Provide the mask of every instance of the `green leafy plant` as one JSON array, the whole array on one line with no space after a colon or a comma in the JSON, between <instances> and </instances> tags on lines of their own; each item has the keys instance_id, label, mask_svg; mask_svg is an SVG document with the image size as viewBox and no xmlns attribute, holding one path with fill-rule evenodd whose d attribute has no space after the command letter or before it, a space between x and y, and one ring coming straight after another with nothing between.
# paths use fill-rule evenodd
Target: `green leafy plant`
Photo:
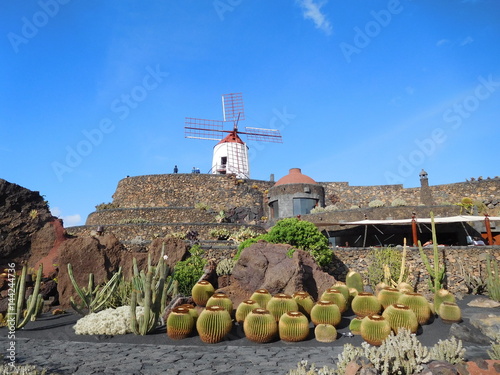
<instances>
[{"instance_id":1,"label":"green leafy plant","mask_svg":"<svg viewBox=\"0 0 500 375\"><path fill-rule=\"evenodd\" d=\"M200 202L196 202L194 206L196 209L204 211L208 211L210 208L210 206L208 204Z\"/></svg>"},{"instance_id":2,"label":"green leafy plant","mask_svg":"<svg viewBox=\"0 0 500 375\"><path fill-rule=\"evenodd\" d=\"M224 210L220 210L218 214L215 216L215 220L217 223L221 223L226 222L227 219L226 214Z\"/></svg>"},{"instance_id":3,"label":"green leafy plant","mask_svg":"<svg viewBox=\"0 0 500 375\"><path fill-rule=\"evenodd\" d=\"M178 289L180 294L186 295L190 295L193 287L203 274L203 270L207 262L202 256L204 252L199 245L193 245L190 250L191 256L185 260L177 263L174 268L174 278L178 283Z\"/></svg>"},{"instance_id":4,"label":"green leafy plant","mask_svg":"<svg viewBox=\"0 0 500 375\"><path fill-rule=\"evenodd\" d=\"M224 228L218 228L210 231L210 236L220 240L226 240L230 238L231 233L228 229Z\"/></svg>"},{"instance_id":5,"label":"green leafy plant","mask_svg":"<svg viewBox=\"0 0 500 375\"><path fill-rule=\"evenodd\" d=\"M241 242L251 238L255 238L259 236L260 234L247 227L246 228L242 228L236 232L232 233L229 239L232 240L237 243L241 243Z\"/></svg>"},{"instance_id":6,"label":"green leafy plant","mask_svg":"<svg viewBox=\"0 0 500 375\"><path fill-rule=\"evenodd\" d=\"M317 228L313 223L307 221L303 221L296 218L287 218L278 221L267 234L261 235L256 239L262 239L270 243L281 243L288 244L296 248L308 251L312 256L318 265L322 266L326 266L332 262L333 254L328 245L328 240Z\"/></svg>"},{"instance_id":7,"label":"green leafy plant","mask_svg":"<svg viewBox=\"0 0 500 375\"><path fill-rule=\"evenodd\" d=\"M500 340L499 340L495 343L491 342L491 350L487 350L488 354L492 360L500 360Z\"/></svg>"},{"instance_id":8,"label":"green leafy plant","mask_svg":"<svg viewBox=\"0 0 500 375\"><path fill-rule=\"evenodd\" d=\"M419 251L420 255L430 277L428 281L429 288L432 292L436 292L443 288L443 284L445 275L445 268L444 264L440 266L439 260L439 256L437 239L433 212L430 213L431 221L432 240L433 250L433 263L432 267L429 260L423 250L420 239L418 242Z\"/></svg>"}]
</instances>

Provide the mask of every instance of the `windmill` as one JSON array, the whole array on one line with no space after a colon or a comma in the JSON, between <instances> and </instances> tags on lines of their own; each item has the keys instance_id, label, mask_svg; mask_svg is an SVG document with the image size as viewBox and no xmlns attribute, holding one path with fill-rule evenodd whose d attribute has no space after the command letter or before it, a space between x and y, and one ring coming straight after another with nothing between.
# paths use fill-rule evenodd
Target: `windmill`
<instances>
[{"instance_id":1,"label":"windmill","mask_svg":"<svg viewBox=\"0 0 500 375\"><path fill-rule=\"evenodd\" d=\"M239 178L250 179L250 172L248 156L248 146L240 138L239 134L245 134L250 141L258 141L278 143L282 143L282 138L279 130L250 127L245 127L245 132L238 129L239 122L245 119L243 100L242 93L233 93L222 96L223 120L212 120L193 118L185 118L185 137L199 139L220 141L214 146L211 173L214 174L234 174ZM224 130L224 124L233 122L233 126L232 130ZM224 133L229 133L225 136L224 137Z\"/></svg>"}]
</instances>

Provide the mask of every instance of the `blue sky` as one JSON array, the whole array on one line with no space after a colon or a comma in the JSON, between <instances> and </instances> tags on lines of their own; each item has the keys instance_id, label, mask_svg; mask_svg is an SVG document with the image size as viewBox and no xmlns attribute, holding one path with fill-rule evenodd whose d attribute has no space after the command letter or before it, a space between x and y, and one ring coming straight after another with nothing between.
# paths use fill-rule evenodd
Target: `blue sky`
<instances>
[{"instance_id":1,"label":"blue sky","mask_svg":"<svg viewBox=\"0 0 500 375\"><path fill-rule=\"evenodd\" d=\"M51 0L29 1L3 0L0 5L0 177L45 195L54 213L64 219L66 226L82 224L98 203L110 202L119 180L127 176L170 173L176 163L181 172L189 172L194 165L206 173L210 168L214 142L184 138L184 118L191 117L222 120L221 94L243 92L246 120L240 125L280 129L284 143L250 143L251 178L267 180L272 173L278 179L296 166L317 181L346 181L353 185L379 185L399 183L407 187L418 186L420 169L426 169L431 185L459 182L471 177L499 175L498 158L500 99L500 1L494 0L289 0L231 0L135 1Z\"/></svg>"}]
</instances>

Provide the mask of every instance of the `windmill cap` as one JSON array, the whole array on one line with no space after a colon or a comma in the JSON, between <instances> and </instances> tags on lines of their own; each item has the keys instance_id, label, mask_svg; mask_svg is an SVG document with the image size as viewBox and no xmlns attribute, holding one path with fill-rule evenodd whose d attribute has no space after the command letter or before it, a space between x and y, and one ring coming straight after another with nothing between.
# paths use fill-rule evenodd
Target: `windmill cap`
<instances>
[{"instance_id":1,"label":"windmill cap","mask_svg":"<svg viewBox=\"0 0 500 375\"><path fill-rule=\"evenodd\" d=\"M289 174L284 176L276 182L275 186L287 184L296 184L300 183L307 184L317 184L317 182L310 177L306 175L302 174L301 169L299 168L292 168L289 170Z\"/></svg>"},{"instance_id":2,"label":"windmill cap","mask_svg":"<svg viewBox=\"0 0 500 375\"><path fill-rule=\"evenodd\" d=\"M244 144L244 143L238 135L236 131L231 131L225 138L221 140L218 144L227 143L237 143Z\"/></svg>"}]
</instances>

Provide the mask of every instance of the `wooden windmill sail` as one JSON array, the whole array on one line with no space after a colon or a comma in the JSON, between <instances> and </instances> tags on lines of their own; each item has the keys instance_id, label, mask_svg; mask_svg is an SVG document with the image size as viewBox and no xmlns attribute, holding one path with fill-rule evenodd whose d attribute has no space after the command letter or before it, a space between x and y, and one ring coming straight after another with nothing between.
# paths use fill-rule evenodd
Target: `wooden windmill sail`
<instances>
[{"instance_id":1,"label":"wooden windmill sail","mask_svg":"<svg viewBox=\"0 0 500 375\"><path fill-rule=\"evenodd\" d=\"M245 132L238 129L239 122L245 119L243 100L241 93L233 93L222 96L223 120L212 120L193 118L185 118L185 137L190 138L219 141L214 147L211 172L212 174L234 174L239 178L250 178L250 171L248 155L248 146L240 138L239 134L245 134L248 140L278 143L282 143L282 138L279 130L250 127L245 127ZM225 130L223 126L227 123L232 123L232 130Z\"/></svg>"}]
</instances>

